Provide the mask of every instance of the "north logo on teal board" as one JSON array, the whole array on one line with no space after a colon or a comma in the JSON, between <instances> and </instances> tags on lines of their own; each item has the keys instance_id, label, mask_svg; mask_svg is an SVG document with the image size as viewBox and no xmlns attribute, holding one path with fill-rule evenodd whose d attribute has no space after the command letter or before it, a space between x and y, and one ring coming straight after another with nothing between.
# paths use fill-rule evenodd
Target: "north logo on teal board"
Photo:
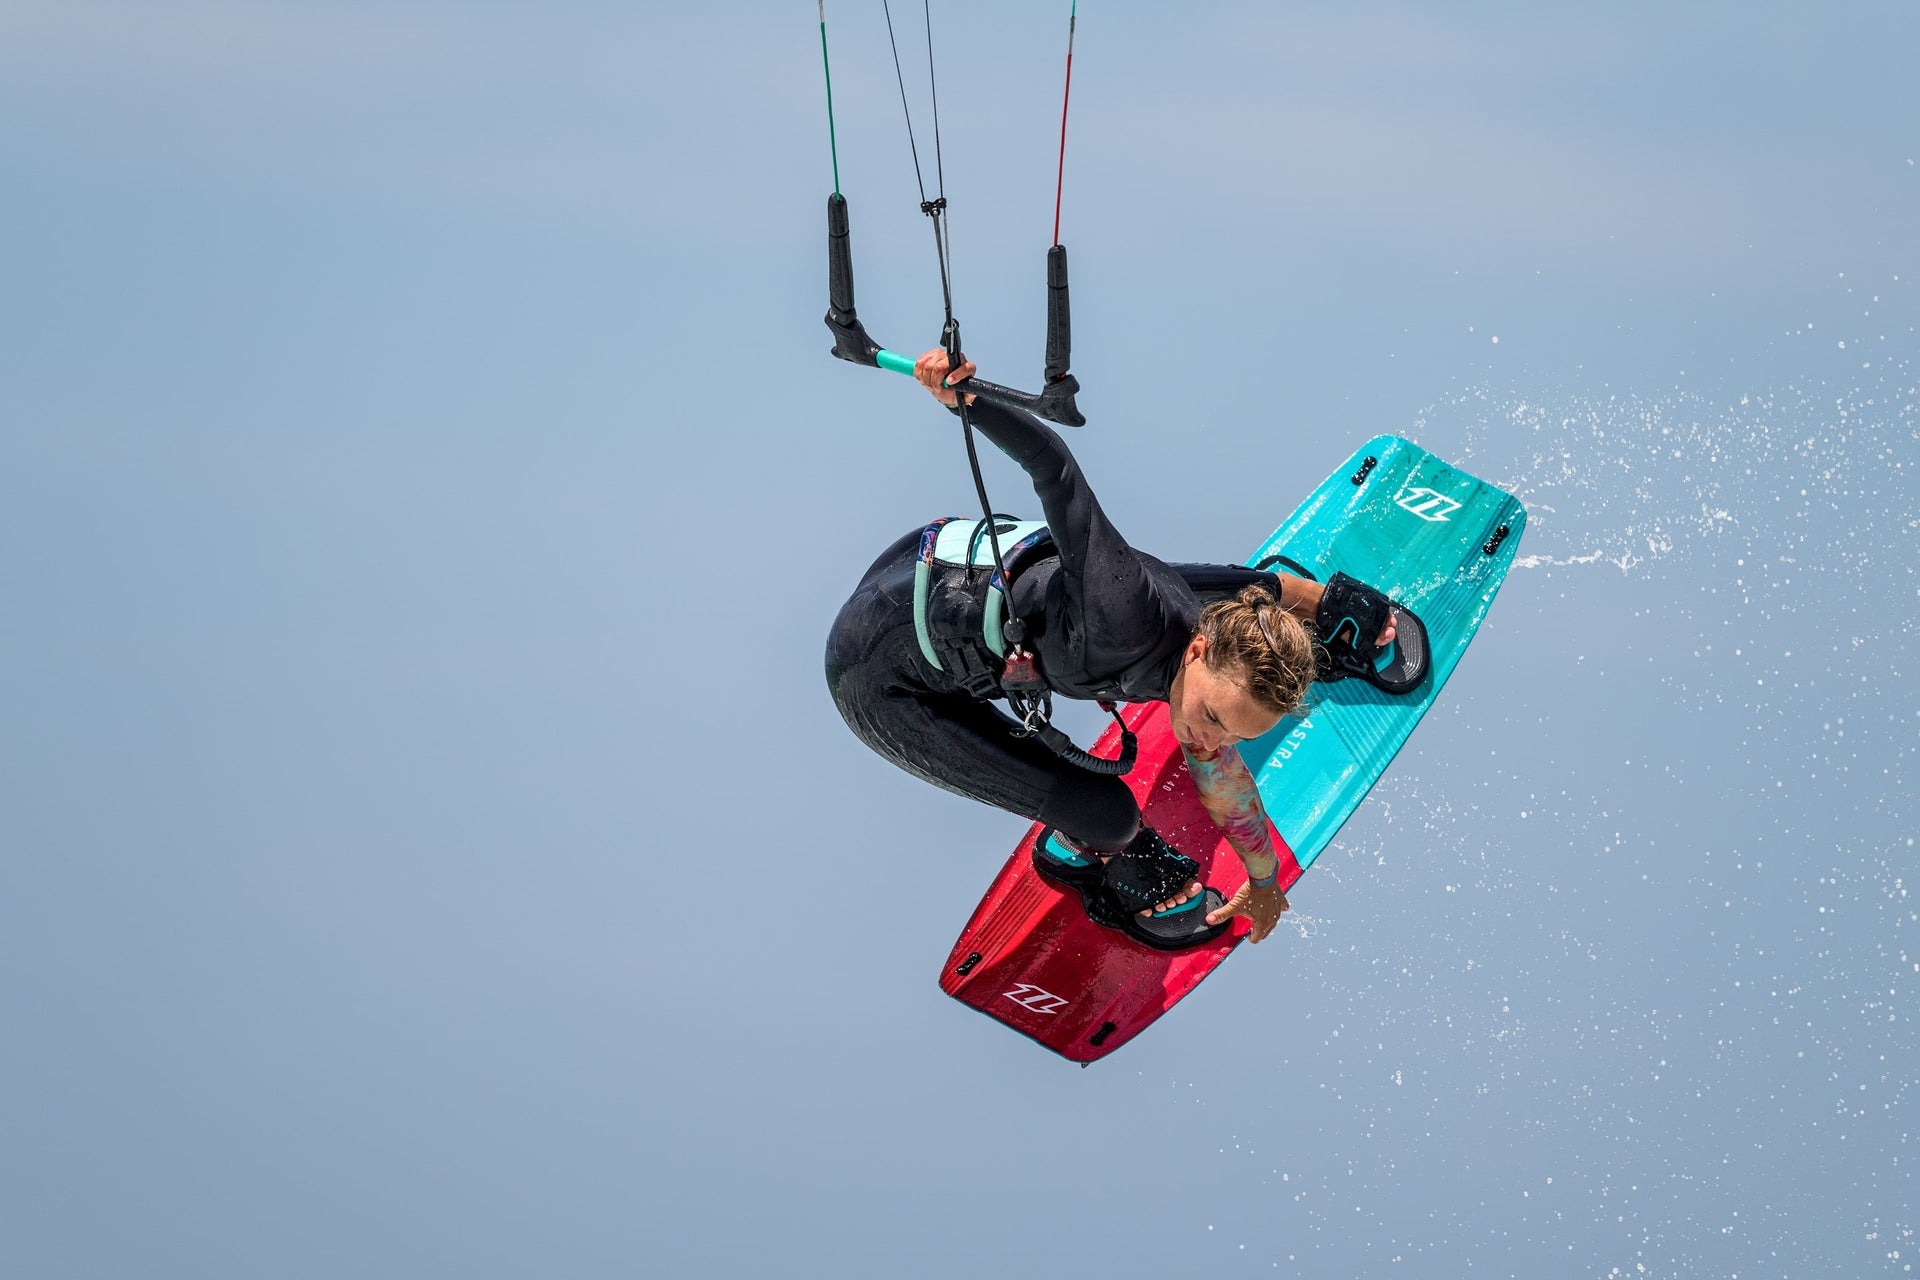
<instances>
[{"instance_id":1,"label":"north logo on teal board","mask_svg":"<svg viewBox=\"0 0 1920 1280\"><path fill-rule=\"evenodd\" d=\"M1429 522L1447 521L1452 514L1461 510L1463 503L1426 486L1403 489L1395 498L1396 505Z\"/></svg>"}]
</instances>

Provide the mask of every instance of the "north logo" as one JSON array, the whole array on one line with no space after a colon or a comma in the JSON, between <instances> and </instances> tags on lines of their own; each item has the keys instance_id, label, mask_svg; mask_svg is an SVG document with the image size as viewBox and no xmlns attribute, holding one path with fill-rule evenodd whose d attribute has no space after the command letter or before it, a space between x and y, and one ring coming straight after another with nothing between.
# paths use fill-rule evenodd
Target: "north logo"
<instances>
[{"instance_id":1,"label":"north logo","mask_svg":"<svg viewBox=\"0 0 1920 1280\"><path fill-rule=\"evenodd\" d=\"M1449 520L1450 516L1462 508L1462 503L1446 495L1427 487L1413 487L1403 490L1395 499L1397 505L1428 522L1443 522Z\"/></svg>"},{"instance_id":2,"label":"north logo","mask_svg":"<svg viewBox=\"0 0 1920 1280\"><path fill-rule=\"evenodd\" d=\"M1023 983L1002 995L1033 1012L1049 1015L1056 1013L1068 1005L1069 1001L1034 985Z\"/></svg>"}]
</instances>

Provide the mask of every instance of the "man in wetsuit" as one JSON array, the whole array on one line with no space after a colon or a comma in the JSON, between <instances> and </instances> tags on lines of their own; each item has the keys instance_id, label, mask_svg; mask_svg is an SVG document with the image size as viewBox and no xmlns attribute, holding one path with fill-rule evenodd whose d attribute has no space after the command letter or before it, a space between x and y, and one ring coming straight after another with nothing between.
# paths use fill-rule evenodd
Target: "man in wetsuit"
<instances>
[{"instance_id":1,"label":"man in wetsuit","mask_svg":"<svg viewBox=\"0 0 1920 1280\"><path fill-rule=\"evenodd\" d=\"M1287 907L1257 787L1234 744L1265 734L1297 706L1326 659L1312 630L1326 586L1308 579L1229 566L1168 565L1129 546L1108 519L1059 433L1031 415L967 397L970 423L1030 476L1051 534L1050 553L1023 561L1008 587L1006 605L1052 694L1069 698L1168 703L1171 723L1205 807L1246 865L1250 883L1202 917L1199 880L1163 878L1127 929L1152 945L1181 945L1217 935L1235 915L1250 919L1252 942L1264 940ZM1076 863L1101 873L1097 858L1148 856L1138 806L1124 781L1064 759L930 658L914 599L922 529L897 539L870 567L836 619L826 647L827 678L837 707L852 730L881 756L937 785L1050 826L1035 863L1065 877ZM914 374L944 405L954 409L972 362L950 373L945 351L921 356ZM1379 597L1377 647L1393 640L1395 619Z\"/></svg>"}]
</instances>

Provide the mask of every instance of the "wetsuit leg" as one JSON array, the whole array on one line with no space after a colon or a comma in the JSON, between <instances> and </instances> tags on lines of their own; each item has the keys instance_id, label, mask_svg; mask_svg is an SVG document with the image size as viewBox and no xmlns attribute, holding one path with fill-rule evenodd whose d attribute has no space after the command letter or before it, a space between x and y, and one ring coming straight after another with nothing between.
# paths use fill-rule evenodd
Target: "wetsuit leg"
<instances>
[{"instance_id":1,"label":"wetsuit leg","mask_svg":"<svg viewBox=\"0 0 1920 1280\"><path fill-rule=\"evenodd\" d=\"M958 690L940 690L924 679L911 624L893 627L850 654L845 643L829 643L827 677L837 707L853 732L881 755L907 771L942 788L1053 826L1090 850L1107 851L1124 848L1139 828L1140 813L1129 787L1119 778L1095 774L1065 761L1031 738L1016 737L1017 723L997 708ZM836 626L836 642L850 639Z\"/></svg>"}]
</instances>

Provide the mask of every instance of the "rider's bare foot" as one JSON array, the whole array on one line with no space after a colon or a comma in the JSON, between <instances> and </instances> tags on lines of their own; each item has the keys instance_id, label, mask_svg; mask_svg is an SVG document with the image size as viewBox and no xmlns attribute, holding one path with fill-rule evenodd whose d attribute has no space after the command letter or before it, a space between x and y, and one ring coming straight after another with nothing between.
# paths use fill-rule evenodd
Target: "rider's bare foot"
<instances>
[{"instance_id":1,"label":"rider's bare foot","mask_svg":"<svg viewBox=\"0 0 1920 1280\"><path fill-rule=\"evenodd\" d=\"M1189 901L1203 892L1203 884L1196 878L1182 892L1138 913L1141 917L1150 917L1167 912ZM1110 853L1098 854L1103 863L1110 860L1114 855Z\"/></svg>"},{"instance_id":2,"label":"rider's bare foot","mask_svg":"<svg viewBox=\"0 0 1920 1280\"><path fill-rule=\"evenodd\" d=\"M1137 914L1143 917L1150 917L1167 912L1191 900L1203 892L1203 884L1196 878L1181 892ZM1056 830L1050 838L1081 855L1098 857L1104 865L1116 855L1110 851L1104 853L1088 850L1075 841Z\"/></svg>"}]
</instances>

